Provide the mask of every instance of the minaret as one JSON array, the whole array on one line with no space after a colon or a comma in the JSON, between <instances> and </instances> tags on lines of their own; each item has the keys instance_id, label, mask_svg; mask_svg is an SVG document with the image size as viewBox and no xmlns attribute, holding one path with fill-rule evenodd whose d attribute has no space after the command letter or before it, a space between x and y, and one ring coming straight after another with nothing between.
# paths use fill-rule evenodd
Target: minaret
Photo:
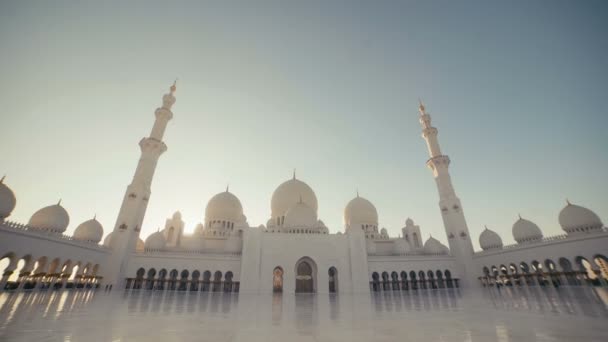
<instances>
[{"instance_id":1,"label":"minaret","mask_svg":"<svg viewBox=\"0 0 608 342\"><path fill-rule=\"evenodd\" d=\"M426 111L422 102L419 103L419 121L422 127L422 136L426 142L430 157L427 161L427 165L432 171L435 179L439 194L439 204L448 240L451 253L461 265L463 271L461 278L467 277L467 265L471 268L472 256L474 252L469 232L460 200L457 196L453 187L450 175L448 170L450 162L449 156L442 154L439 143L437 138L438 130L431 125L431 117ZM472 275L475 270L468 270Z\"/></svg>"},{"instance_id":2,"label":"minaret","mask_svg":"<svg viewBox=\"0 0 608 342\"><path fill-rule=\"evenodd\" d=\"M127 187L112 235L111 240L112 253L108 265L108 269L104 273L104 284L121 286L124 280L126 269L131 254L135 251L141 227L147 207L151 192L151 184L158 160L161 154L168 150L162 139L168 122L173 116L171 109L176 100L174 96L176 85L174 81L169 93L164 95L162 107L156 109L155 114L156 118L149 137L142 138L139 143L141 154L131 184Z\"/></svg>"}]
</instances>

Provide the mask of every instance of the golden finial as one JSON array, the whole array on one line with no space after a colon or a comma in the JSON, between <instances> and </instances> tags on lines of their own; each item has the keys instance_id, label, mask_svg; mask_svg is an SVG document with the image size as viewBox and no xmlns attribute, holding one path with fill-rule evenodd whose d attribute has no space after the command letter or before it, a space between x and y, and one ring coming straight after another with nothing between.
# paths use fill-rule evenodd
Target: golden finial
<instances>
[{"instance_id":1,"label":"golden finial","mask_svg":"<svg viewBox=\"0 0 608 342\"><path fill-rule=\"evenodd\" d=\"M4 174L0 180L0 183L1 185L6 177L6 174L5 176Z\"/></svg>"},{"instance_id":2,"label":"golden finial","mask_svg":"<svg viewBox=\"0 0 608 342\"><path fill-rule=\"evenodd\" d=\"M95 212L93 219L94 220L96 220L96 214Z\"/></svg>"},{"instance_id":3,"label":"golden finial","mask_svg":"<svg viewBox=\"0 0 608 342\"><path fill-rule=\"evenodd\" d=\"M171 94L175 93L176 89L176 83L178 79L176 78L174 82L170 88Z\"/></svg>"},{"instance_id":4,"label":"golden finial","mask_svg":"<svg viewBox=\"0 0 608 342\"><path fill-rule=\"evenodd\" d=\"M61 200L60 198L57 204L57 205L61 205L62 198Z\"/></svg>"},{"instance_id":5,"label":"golden finial","mask_svg":"<svg viewBox=\"0 0 608 342\"><path fill-rule=\"evenodd\" d=\"M520 213L518 213L518 216L521 221L522 217Z\"/></svg>"},{"instance_id":6,"label":"golden finial","mask_svg":"<svg viewBox=\"0 0 608 342\"><path fill-rule=\"evenodd\" d=\"M422 115L426 114L425 107L421 99L419 97L418 101L419 99L419 111L421 115Z\"/></svg>"},{"instance_id":7,"label":"golden finial","mask_svg":"<svg viewBox=\"0 0 608 342\"><path fill-rule=\"evenodd\" d=\"M567 205L571 205L571 204L568 198L566 198Z\"/></svg>"},{"instance_id":8,"label":"golden finial","mask_svg":"<svg viewBox=\"0 0 608 342\"><path fill-rule=\"evenodd\" d=\"M293 178L295 181L296 177L296 170L294 167L293 172Z\"/></svg>"},{"instance_id":9,"label":"golden finial","mask_svg":"<svg viewBox=\"0 0 608 342\"><path fill-rule=\"evenodd\" d=\"M229 192L229 184L228 182L226 188L225 192Z\"/></svg>"},{"instance_id":10,"label":"golden finial","mask_svg":"<svg viewBox=\"0 0 608 342\"><path fill-rule=\"evenodd\" d=\"M356 192L357 198L359 198L359 191L357 187Z\"/></svg>"}]
</instances>

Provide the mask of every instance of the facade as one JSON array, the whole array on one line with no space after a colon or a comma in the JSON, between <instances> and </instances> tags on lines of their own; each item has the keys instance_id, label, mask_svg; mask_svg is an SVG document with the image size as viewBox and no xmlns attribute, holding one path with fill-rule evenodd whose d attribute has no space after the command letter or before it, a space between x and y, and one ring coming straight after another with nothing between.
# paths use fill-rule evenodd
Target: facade
<instances>
[{"instance_id":1,"label":"facade","mask_svg":"<svg viewBox=\"0 0 608 342\"><path fill-rule=\"evenodd\" d=\"M454 190L449 173L450 158L442 153L437 137L438 132L421 102L419 109L419 119L430 156L427 163L437 184L440 211L450 247L431 237L423 243L421 229L408 217L400 237L390 237L385 229L378 229L378 215L373 203L357 194L344 208L344 231L332 235L317 214L318 202L313 189L295 176L278 185L271 198L271 215L266 224L255 227L250 226L240 201L228 188L210 199L205 210L204 220L191 235L184 235L184 223L178 211L165 221L165 227L142 240L140 231L150 197L154 172L161 155L167 150L162 137L173 115L176 87L174 83L155 112L155 121L149 136L140 140L141 156L131 183L127 186L113 230L102 240L105 231L95 217L79 225L72 236L63 235L70 222L68 213L59 203L41 209L25 224L10 221L9 217L16 204L15 194L0 180L0 265L5 265L0 284L0 290L64 288L117 288L165 291L210 291L264 293L274 292L297 293L365 293L371 291L401 291L478 286L606 285L608 277L608 230L597 215L586 208L568 203L558 216L566 235L545 238L537 225L521 217L512 227L516 245L504 246L499 235L486 228L478 238L483 251L474 252L461 201Z\"/></svg>"}]
</instances>

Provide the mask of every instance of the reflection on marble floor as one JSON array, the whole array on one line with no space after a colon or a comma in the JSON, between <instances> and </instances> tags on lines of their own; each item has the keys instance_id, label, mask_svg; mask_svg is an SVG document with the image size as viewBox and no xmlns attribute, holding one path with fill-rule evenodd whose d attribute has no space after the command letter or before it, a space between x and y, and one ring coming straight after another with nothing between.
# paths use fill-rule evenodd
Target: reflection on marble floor
<instances>
[{"instance_id":1,"label":"reflection on marble floor","mask_svg":"<svg viewBox=\"0 0 608 342\"><path fill-rule=\"evenodd\" d=\"M558 289L524 288L494 288L468 292L453 290L373 293L369 295L259 295L215 293L151 292L142 291L109 293L100 291L58 291L0 294L0 341L272 341L282 339L293 341L569 341L603 341L608 334L608 291L601 288L562 288Z\"/></svg>"}]
</instances>

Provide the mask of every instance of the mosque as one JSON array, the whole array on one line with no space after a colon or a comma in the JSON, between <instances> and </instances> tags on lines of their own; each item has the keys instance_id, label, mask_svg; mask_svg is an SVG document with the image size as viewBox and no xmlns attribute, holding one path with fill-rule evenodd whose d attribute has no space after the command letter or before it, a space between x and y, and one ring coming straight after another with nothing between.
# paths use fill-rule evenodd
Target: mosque
<instances>
[{"instance_id":1,"label":"mosque","mask_svg":"<svg viewBox=\"0 0 608 342\"><path fill-rule=\"evenodd\" d=\"M164 228L142 239L140 231L151 193L153 177L158 160L167 148L162 138L168 123L172 119L176 88L174 83L155 112L155 121L150 134L139 142L141 153L131 184L127 186L113 230L104 238L104 229L95 217L78 225L71 237L64 234L70 222L69 214L60 203L44 207L33 214L27 223L10 221L10 215L16 205L16 197L4 179L0 182L0 267L4 268L0 282L0 290L9 291L26 290L35 291L66 288L95 288L160 291L238 292L261 293L367 293L371 291L420 291L445 288L491 286L608 286L608 230L594 211L568 202L559 214L559 223L564 231L563 235L544 237L541 229L527 218L520 217L513 225L512 232L517 244L504 246L498 233L486 228L478 238L482 251L474 251L461 202L456 193L449 174L450 157L441 153L437 132L423 104L419 105L419 120L430 157L426 162L436 182L439 195L439 213L442 217L449 247L431 237L423 242L421 228L407 217L400 237L390 237L385 229L378 229L378 212L370 201L358 195L344 206L344 230L333 235L317 215L318 201L312 188L294 175L275 188L270 205L271 215L265 225L250 226L238 197L227 189L211 198L206 206L204 219L191 235L184 234L184 222L179 211L166 220Z\"/></svg>"}]
</instances>

